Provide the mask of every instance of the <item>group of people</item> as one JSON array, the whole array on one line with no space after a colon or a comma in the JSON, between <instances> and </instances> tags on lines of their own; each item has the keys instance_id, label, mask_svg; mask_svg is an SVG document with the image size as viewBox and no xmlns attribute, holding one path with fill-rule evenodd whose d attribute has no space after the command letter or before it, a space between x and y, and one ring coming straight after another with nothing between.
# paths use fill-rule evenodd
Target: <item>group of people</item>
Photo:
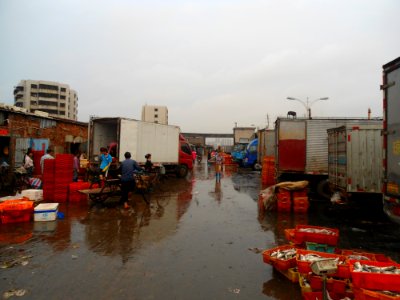
<instances>
[{"instance_id":1,"label":"group of people","mask_svg":"<svg viewBox=\"0 0 400 300\"><path fill-rule=\"evenodd\" d=\"M31 148L28 148L28 150L24 157L23 166L27 173L28 177L32 177L35 166L34 165L33 156L33 152ZM72 179L74 182L78 181L78 177L80 165L80 157L82 154L78 151L76 151L74 155L73 162L73 177ZM41 157L40 162L40 166L41 174L45 173L44 172L44 161L47 159L54 159L54 153L53 149L49 148L48 147L45 154Z\"/></svg>"},{"instance_id":2,"label":"group of people","mask_svg":"<svg viewBox=\"0 0 400 300\"><path fill-rule=\"evenodd\" d=\"M125 152L124 156L125 160L121 162L120 166L121 176L120 178L121 182L121 194L120 203L126 209L130 207L128 203L129 193L134 190L136 186L135 177L134 175L138 173L151 172L153 168L153 164L151 161L151 154L145 154L146 162L143 169L136 161L132 159L130 152ZM101 175L103 178L107 177L107 173L112 163L113 158L106 148L102 147L100 150L101 153L99 158L100 160L100 167Z\"/></svg>"}]
</instances>

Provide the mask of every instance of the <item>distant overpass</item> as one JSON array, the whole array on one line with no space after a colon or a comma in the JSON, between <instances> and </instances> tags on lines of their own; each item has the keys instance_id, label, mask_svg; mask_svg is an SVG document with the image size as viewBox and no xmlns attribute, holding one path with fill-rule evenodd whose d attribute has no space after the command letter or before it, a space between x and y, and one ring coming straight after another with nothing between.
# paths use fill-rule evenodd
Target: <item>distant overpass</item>
<instances>
[{"instance_id":1,"label":"distant overpass","mask_svg":"<svg viewBox=\"0 0 400 300\"><path fill-rule=\"evenodd\" d=\"M206 144L206 139L212 139L218 141L218 140L222 141L226 141L227 139L231 139L232 141L229 145L233 145L233 141L234 136L233 133L229 134L225 133L182 133L182 134L189 142L191 144L204 147ZM225 146L226 144L222 142L218 144Z\"/></svg>"}]
</instances>

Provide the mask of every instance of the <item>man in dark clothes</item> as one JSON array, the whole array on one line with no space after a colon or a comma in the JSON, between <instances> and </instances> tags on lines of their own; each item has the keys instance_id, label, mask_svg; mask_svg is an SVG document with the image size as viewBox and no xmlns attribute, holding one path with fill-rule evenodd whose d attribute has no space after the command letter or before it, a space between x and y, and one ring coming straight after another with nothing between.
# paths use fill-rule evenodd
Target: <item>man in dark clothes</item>
<instances>
[{"instance_id":1,"label":"man in dark clothes","mask_svg":"<svg viewBox=\"0 0 400 300\"><path fill-rule=\"evenodd\" d=\"M131 155L129 151L124 154L125 158L125 159L121 164L121 196L120 203L124 205L124 208L129 208L128 202L129 192L133 191L135 187L134 173L141 172L144 170L138 165L136 161L131 159Z\"/></svg>"}]
</instances>

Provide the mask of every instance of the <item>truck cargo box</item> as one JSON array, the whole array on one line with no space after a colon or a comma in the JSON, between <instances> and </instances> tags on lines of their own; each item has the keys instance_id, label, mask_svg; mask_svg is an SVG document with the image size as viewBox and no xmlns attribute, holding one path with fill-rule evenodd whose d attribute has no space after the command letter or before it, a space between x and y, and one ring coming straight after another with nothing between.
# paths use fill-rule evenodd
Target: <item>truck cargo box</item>
<instances>
[{"instance_id":1,"label":"truck cargo box","mask_svg":"<svg viewBox=\"0 0 400 300\"><path fill-rule=\"evenodd\" d=\"M296 173L314 175L324 175L328 176L328 139L327 130L331 128L335 128L346 125L380 124L383 120L379 119L362 119L326 118L300 119L278 118L276 122L276 164L278 176L284 173Z\"/></svg>"},{"instance_id":2,"label":"truck cargo box","mask_svg":"<svg viewBox=\"0 0 400 300\"><path fill-rule=\"evenodd\" d=\"M116 143L116 152L111 154L119 160L124 160L124 153L127 151L131 152L132 158L141 163L145 163L145 154L151 153L153 162L168 164L172 163L177 164L179 159L179 138L180 130L178 126L166 125L123 118L94 118L91 123L91 156L93 157L100 154L100 147L107 147L113 143Z\"/></svg>"},{"instance_id":3,"label":"truck cargo box","mask_svg":"<svg viewBox=\"0 0 400 300\"><path fill-rule=\"evenodd\" d=\"M329 182L333 190L339 190L346 193L355 192L381 193L382 169L382 132L383 124L371 124L369 125L362 125L358 126L348 125L328 130L328 142Z\"/></svg>"}]
</instances>

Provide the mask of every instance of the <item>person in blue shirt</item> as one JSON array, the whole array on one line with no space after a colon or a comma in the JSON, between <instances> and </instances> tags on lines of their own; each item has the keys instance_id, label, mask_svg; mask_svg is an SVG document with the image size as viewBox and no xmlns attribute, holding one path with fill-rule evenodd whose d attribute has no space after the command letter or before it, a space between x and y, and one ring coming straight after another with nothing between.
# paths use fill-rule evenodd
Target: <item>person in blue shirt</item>
<instances>
[{"instance_id":1,"label":"person in blue shirt","mask_svg":"<svg viewBox=\"0 0 400 300\"><path fill-rule=\"evenodd\" d=\"M135 184L134 173L142 173L143 169L139 166L135 160L131 159L131 153L129 152L124 153L125 159L121 164L121 197L120 202L124 207L125 208L129 208L128 202L129 192L133 191L135 188Z\"/></svg>"},{"instance_id":2,"label":"person in blue shirt","mask_svg":"<svg viewBox=\"0 0 400 300\"><path fill-rule=\"evenodd\" d=\"M112 162L112 156L109 154L107 149L103 147L99 149L101 153L100 158L100 169L101 173L100 178L101 180L106 177L107 177L107 172Z\"/></svg>"}]
</instances>

